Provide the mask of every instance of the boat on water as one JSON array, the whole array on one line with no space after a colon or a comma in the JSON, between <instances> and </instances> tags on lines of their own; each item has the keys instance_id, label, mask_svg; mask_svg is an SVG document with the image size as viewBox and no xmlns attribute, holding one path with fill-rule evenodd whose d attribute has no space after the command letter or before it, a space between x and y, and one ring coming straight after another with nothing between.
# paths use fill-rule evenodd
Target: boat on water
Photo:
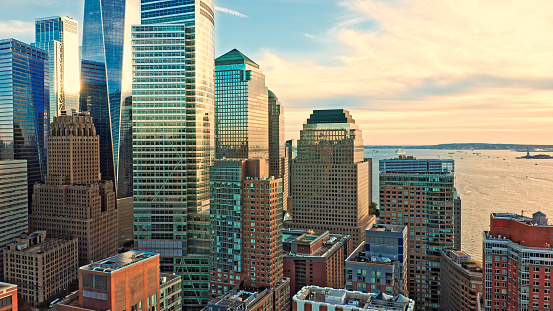
<instances>
[{"instance_id":1,"label":"boat on water","mask_svg":"<svg viewBox=\"0 0 553 311\"><path fill-rule=\"evenodd\" d=\"M401 155L405 155L406 154L405 150L401 149L398 149L396 152L396 154Z\"/></svg>"}]
</instances>

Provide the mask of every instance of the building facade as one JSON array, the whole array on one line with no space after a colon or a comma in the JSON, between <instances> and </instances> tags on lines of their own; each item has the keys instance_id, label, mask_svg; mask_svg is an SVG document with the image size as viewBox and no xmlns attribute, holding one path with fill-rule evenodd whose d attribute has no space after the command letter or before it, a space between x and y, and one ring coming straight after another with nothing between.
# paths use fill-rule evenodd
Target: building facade
<instances>
[{"instance_id":1,"label":"building facade","mask_svg":"<svg viewBox=\"0 0 553 311\"><path fill-rule=\"evenodd\" d=\"M282 242L282 179L276 179L267 175L267 161L262 159L250 160L229 160L216 160L214 166L210 167L211 218L213 242L212 247L211 296L217 297L225 294L237 286L241 284L250 288L259 288L263 287L274 289L283 279Z\"/></svg>"},{"instance_id":2,"label":"building facade","mask_svg":"<svg viewBox=\"0 0 553 311\"><path fill-rule=\"evenodd\" d=\"M133 171L135 234L135 248L142 250L161 253L161 272L182 274L183 294L183 309L198 309L206 305L209 299L209 259L210 255L209 202L209 167L214 161L215 130L214 31L213 3L209 0L178 1L165 0L156 2L142 1L141 8L142 25L132 28L133 62L133 88L132 109L133 131Z\"/></svg>"},{"instance_id":3,"label":"building facade","mask_svg":"<svg viewBox=\"0 0 553 311\"><path fill-rule=\"evenodd\" d=\"M352 237L348 235L331 234L327 231L297 230L285 230L283 234L284 238L283 242L284 260L284 276L290 279L291 293L295 293L303 287L307 285L313 285L326 287L343 288L345 283L344 276L344 262L348 255L352 251L354 246Z\"/></svg>"},{"instance_id":4,"label":"building facade","mask_svg":"<svg viewBox=\"0 0 553 311\"><path fill-rule=\"evenodd\" d=\"M72 295L57 305L57 309L61 311L86 310L112 310L116 311L129 310L160 310L160 287L159 254L135 251L128 251L78 268L79 289L78 294Z\"/></svg>"},{"instance_id":5,"label":"building facade","mask_svg":"<svg viewBox=\"0 0 553 311\"><path fill-rule=\"evenodd\" d=\"M551 310L551 282L553 266L553 251L550 247L553 243L553 226L548 225L546 215L538 211L531 218L520 215L508 213L493 213L490 217L490 231L483 232L484 262L484 307L485 311L519 310L523 311L536 310Z\"/></svg>"},{"instance_id":6,"label":"building facade","mask_svg":"<svg viewBox=\"0 0 553 311\"><path fill-rule=\"evenodd\" d=\"M18 291L18 295L30 302L31 305L35 307L40 303L53 297L68 288L70 284L77 279L78 257L78 241L76 238L68 240L51 238L47 239L45 231L39 231L24 236L20 238L16 238L14 243L9 244L3 253L4 257L4 269L6 281L12 283L19 285Z\"/></svg>"},{"instance_id":7,"label":"building facade","mask_svg":"<svg viewBox=\"0 0 553 311\"><path fill-rule=\"evenodd\" d=\"M13 284L5 283L0 282L0 311L5 311L18 310L17 285Z\"/></svg>"},{"instance_id":8,"label":"building facade","mask_svg":"<svg viewBox=\"0 0 553 311\"><path fill-rule=\"evenodd\" d=\"M366 231L366 237L365 242L360 244L356 250L350 254L345 263L346 275L346 289L363 292L382 293L395 296L400 295L408 296L407 285L407 260L408 256L407 245L407 227L400 225L390 225L376 224Z\"/></svg>"},{"instance_id":9,"label":"building facade","mask_svg":"<svg viewBox=\"0 0 553 311\"><path fill-rule=\"evenodd\" d=\"M289 228L310 229L350 235L354 237L354 243L359 244L364 240L365 229L375 221L375 217L368 214L369 197L368 163L363 160L363 144L362 133L347 110L315 110L304 125L298 143L298 154L291 166L291 194L292 200L291 221L284 225Z\"/></svg>"},{"instance_id":10,"label":"building facade","mask_svg":"<svg viewBox=\"0 0 553 311\"><path fill-rule=\"evenodd\" d=\"M160 295L159 294L160 304L160 311L178 311L182 310L182 280L181 276L173 274L161 274Z\"/></svg>"},{"instance_id":11,"label":"building facade","mask_svg":"<svg viewBox=\"0 0 553 311\"><path fill-rule=\"evenodd\" d=\"M17 237L24 233L28 233L28 209L27 164L25 160L8 160L6 161L0 161L0 219L3 219L0 223L0 280L3 280L3 261L2 250Z\"/></svg>"},{"instance_id":12,"label":"building facade","mask_svg":"<svg viewBox=\"0 0 553 311\"><path fill-rule=\"evenodd\" d=\"M480 299L483 299L483 272L481 264L472 260L470 256L463 251L453 250L441 251L441 267L440 278L442 287L441 294L440 309L446 311L446 310L459 311L479 310Z\"/></svg>"},{"instance_id":13,"label":"building facade","mask_svg":"<svg viewBox=\"0 0 553 311\"><path fill-rule=\"evenodd\" d=\"M419 307L425 310L438 310L440 306L440 250L454 248L456 235L455 228L455 209L454 202L456 198L454 184L454 161L437 159L416 159L412 157L401 156L397 159L380 160L380 209L382 222L394 225L406 225L409 229L408 247L409 251L408 266L408 289L410 298L414 299Z\"/></svg>"},{"instance_id":14,"label":"building facade","mask_svg":"<svg viewBox=\"0 0 553 311\"><path fill-rule=\"evenodd\" d=\"M69 113L73 111L77 112L79 108L80 74L80 69L79 36L78 32L79 26L77 21L67 16L63 17L55 17L40 18L35 20L35 45L39 48L47 52L49 60L50 93L49 98L50 118L49 122L53 122L55 116L60 116L62 111Z\"/></svg>"},{"instance_id":15,"label":"building facade","mask_svg":"<svg viewBox=\"0 0 553 311\"><path fill-rule=\"evenodd\" d=\"M13 39L0 40L0 76L3 81L0 94L1 111L0 116L4 121L0 127L0 161L11 160L27 160L28 185L28 198L31 203L34 182L43 182L46 175L47 154L46 149L46 136L49 126L49 77L48 56L43 50Z\"/></svg>"},{"instance_id":16,"label":"building facade","mask_svg":"<svg viewBox=\"0 0 553 311\"><path fill-rule=\"evenodd\" d=\"M99 138L92 119L89 114L72 114L74 115L55 117L48 139L49 152L48 165L48 172L45 183L38 183L34 185L33 204L33 212L29 217L31 231L47 231L49 236L59 238L79 238L79 264L83 265L116 254L118 233L117 212L115 205L115 194L113 182L100 180Z\"/></svg>"},{"instance_id":17,"label":"building facade","mask_svg":"<svg viewBox=\"0 0 553 311\"><path fill-rule=\"evenodd\" d=\"M292 311L311 311L315 310L324 311L379 311L383 310L392 311L415 311L415 301L402 295L392 296L381 293L377 294L373 293L365 293L357 291L351 291L343 289L335 289L327 287L326 288L315 286L305 286L293 296Z\"/></svg>"},{"instance_id":18,"label":"building facade","mask_svg":"<svg viewBox=\"0 0 553 311\"><path fill-rule=\"evenodd\" d=\"M215 75L216 79L215 128L216 132L215 143L215 159L231 158L240 159L269 159L269 112L268 89L265 85L265 76L256 63L240 52L235 49L215 59Z\"/></svg>"}]
</instances>

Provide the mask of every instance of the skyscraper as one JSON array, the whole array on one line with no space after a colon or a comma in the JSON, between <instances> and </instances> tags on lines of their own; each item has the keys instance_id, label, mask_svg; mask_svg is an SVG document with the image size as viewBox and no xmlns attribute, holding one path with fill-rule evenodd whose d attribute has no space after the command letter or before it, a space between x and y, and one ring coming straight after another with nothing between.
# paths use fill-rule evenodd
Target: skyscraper
<instances>
[{"instance_id":1,"label":"skyscraper","mask_svg":"<svg viewBox=\"0 0 553 311\"><path fill-rule=\"evenodd\" d=\"M235 49L215 59L216 71L216 103L215 107L216 139L215 153L216 159L230 158L241 159L269 159L269 114L268 89L265 85L265 77L258 64L237 50Z\"/></svg>"},{"instance_id":2,"label":"skyscraper","mask_svg":"<svg viewBox=\"0 0 553 311\"><path fill-rule=\"evenodd\" d=\"M31 231L47 231L49 236L57 238L78 238L79 265L83 265L93 261L113 255L117 252L117 211L115 205L115 195L113 181L100 181L99 152L99 139L90 115L74 114L70 116L63 116L55 117L48 140L49 151L47 179L45 183L38 183L34 185L33 203L32 214L29 216Z\"/></svg>"},{"instance_id":3,"label":"skyscraper","mask_svg":"<svg viewBox=\"0 0 553 311\"><path fill-rule=\"evenodd\" d=\"M0 281L3 280L3 261L2 250L17 237L22 234L28 232L28 210L27 165L26 160L8 160L6 161L0 161L0 219L3 219L0 223Z\"/></svg>"},{"instance_id":4,"label":"skyscraper","mask_svg":"<svg viewBox=\"0 0 553 311\"><path fill-rule=\"evenodd\" d=\"M208 0L176 1L163 0L155 2L142 0L142 25L133 27L133 89L132 108L133 130L133 172L135 231L135 247L141 250L161 253L160 267L162 272L172 272L182 275L183 291L183 309L198 309L207 304L209 297L209 267L210 245L209 212L209 168L214 158L215 127L214 120L214 15L212 2Z\"/></svg>"},{"instance_id":5,"label":"skyscraper","mask_svg":"<svg viewBox=\"0 0 553 311\"><path fill-rule=\"evenodd\" d=\"M81 76L80 111L89 112L93 118L100 140L100 155L102 179L114 181L118 199L132 197L132 184L128 181L119 183L120 179L124 180L132 175L132 168L131 155L128 151L132 142L127 130L131 125L130 115L125 113L125 101L130 100L131 87L129 83L125 83L125 79L129 79L124 71L125 66L129 66L128 71L130 72L130 42L125 40L125 31L134 21L133 16L128 13L127 0L85 0L83 30Z\"/></svg>"},{"instance_id":6,"label":"skyscraper","mask_svg":"<svg viewBox=\"0 0 553 311\"><path fill-rule=\"evenodd\" d=\"M482 309L487 311L506 310L551 310L551 280L553 276L553 250L551 246L553 242L553 226L549 225L545 214L537 212L532 215L532 218L510 213L493 213L490 217L490 230L483 233L484 262L484 305Z\"/></svg>"},{"instance_id":7,"label":"skyscraper","mask_svg":"<svg viewBox=\"0 0 553 311\"><path fill-rule=\"evenodd\" d=\"M329 231L333 233L348 234L354 236L354 243L358 245L365 239L365 228L375 221L375 215L369 216L368 163L363 160L363 143L362 134L348 110L314 110L300 134L298 142L298 154L291 166L291 193L292 201L291 222L286 223L286 227Z\"/></svg>"},{"instance_id":8,"label":"skyscraper","mask_svg":"<svg viewBox=\"0 0 553 311\"><path fill-rule=\"evenodd\" d=\"M470 256L464 252L459 250L448 250L441 251L440 272L441 291L440 310L447 311L472 311L481 310L479 307L480 301L483 297L483 272L481 263L472 260Z\"/></svg>"},{"instance_id":9,"label":"skyscraper","mask_svg":"<svg viewBox=\"0 0 553 311\"><path fill-rule=\"evenodd\" d=\"M282 207L283 183L281 178L269 177L267 171L267 160L262 159L250 160L216 160L214 165L210 169L211 217L212 238L212 251L211 262L212 266L210 287L212 297L222 296L238 286L260 290L267 288L276 291L276 304L283 307L275 310L289 310L289 287L281 284L290 282L283 277L282 228Z\"/></svg>"},{"instance_id":10,"label":"skyscraper","mask_svg":"<svg viewBox=\"0 0 553 311\"><path fill-rule=\"evenodd\" d=\"M4 120L0 126L0 160L15 160L22 159L27 160L28 188L29 203L31 201L34 183L43 181L46 174L47 155L46 148L46 137L49 126L49 89L48 56L43 50L13 39L0 40L0 78L2 82L0 97L0 118Z\"/></svg>"},{"instance_id":11,"label":"skyscraper","mask_svg":"<svg viewBox=\"0 0 553 311\"><path fill-rule=\"evenodd\" d=\"M455 209L454 202L456 198L454 184L454 161L437 159L416 159L412 157L401 156L397 159L380 160L380 217L385 224L405 225L409 228L408 241L409 254L408 267L408 286L409 296L416 301L418 306L425 310L438 310L440 306L440 251L454 248L456 235L455 228Z\"/></svg>"},{"instance_id":12,"label":"skyscraper","mask_svg":"<svg viewBox=\"0 0 553 311\"><path fill-rule=\"evenodd\" d=\"M63 110L69 113L73 110L78 112L79 106L79 102L80 78L78 22L70 17L49 17L36 19L35 28L35 45L47 52L49 56L50 98L50 118L49 122L53 122L55 116L59 116Z\"/></svg>"},{"instance_id":13,"label":"skyscraper","mask_svg":"<svg viewBox=\"0 0 553 311\"><path fill-rule=\"evenodd\" d=\"M270 90L268 92L269 114L269 176L273 176L283 179L283 207L286 211L288 207L289 185L289 159L286 153L285 138L284 140L285 131L284 108L278 100L277 96Z\"/></svg>"}]
</instances>

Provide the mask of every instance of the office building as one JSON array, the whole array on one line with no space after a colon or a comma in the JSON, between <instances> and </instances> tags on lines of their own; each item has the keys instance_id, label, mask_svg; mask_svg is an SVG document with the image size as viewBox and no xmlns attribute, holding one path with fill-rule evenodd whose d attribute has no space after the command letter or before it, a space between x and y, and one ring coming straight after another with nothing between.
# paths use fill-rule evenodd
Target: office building
<instances>
[{"instance_id":1,"label":"office building","mask_svg":"<svg viewBox=\"0 0 553 311\"><path fill-rule=\"evenodd\" d=\"M160 293L159 297L160 301L160 311L178 311L182 310L182 280L181 276L173 274L161 274Z\"/></svg>"},{"instance_id":2,"label":"office building","mask_svg":"<svg viewBox=\"0 0 553 311\"><path fill-rule=\"evenodd\" d=\"M210 167L211 223L213 240L211 261L212 267L210 284L212 297L217 297L227 293L241 283L253 288L265 287L274 289L283 279L282 244L282 179L267 176L267 160L262 159L250 160L228 160L216 160L214 166Z\"/></svg>"},{"instance_id":3,"label":"office building","mask_svg":"<svg viewBox=\"0 0 553 311\"><path fill-rule=\"evenodd\" d=\"M462 213L461 209L462 203L461 199L457 193L457 191L455 191L454 196L454 215L455 237L455 249L460 250L461 250L461 237L462 231L461 227L462 223Z\"/></svg>"},{"instance_id":4,"label":"office building","mask_svg":"<svg viewBox=\"0 0 553 311\"><path fill-rule=\"evenodd\" d=\"M303 287L307 285L313 285L325 287L343 288L345 283L344 276L344 262L347 257L353 250L354 245L352 237L348 235L335 234L331 234L327 231L299 230L285 230L283 234L284 267L284 276L290 279L291 293L295 293Z\"/></svg>"},{"instance_id":5,"label":"office building","mask_svg":"<svg viewBox=\"0 0 553 311\"><path fill-rule=\"evenodd\" d=\"M0 282L0 311L5 311L18 310L17 285L6 283Z\"/></svg>"},{"instance_id":6,"label":"office building","mask_svg":"<svg viewBox=\"0 0 553 311\"><path fill-rule=\"evenodd\" d=\"M360 244L356 250L350 254L345 263L346 273L346 289L356 291L378 293L380 292L395 296L400 294L408 296L407 285L407 227L400 225L390 225L376 224L366 231L366 237L365 242Z\"/></svg>"},{"instance_id":7,"label":"office building","mask_svg":"<svg viewBox=\"0 0 553 311\"><path fill-rule=\"evenodd\" d=\"M393 296L382 293L377 294L373 293L365 293L357 291L350 291L343 289L335 289L327 287L326 288L315 286L304 286L298 293L293 296L293 302L292 311L306 311L313 310L328 311L332 310L337 311L380 311L384 310L389 311L415 311L415 301L402 295Z\"/></svg>"},{"instance_id":8,"label":"office building","mask_svg":"<svg viewBox=\"0 0 553 311\"><path fill-rule=\"evenodd\" d=\"M484 283L485 303L484 307L486 311L507 310L551 310L551 282L553 266L553 251L551 247L553 243L553 226L549 225L545 214L538 212L533 214L532 218L510 213L493 213L490 217L490 230L483 233L484 258Z\"/></svg>"},{"instance_id":9,"label":"office building","mask_svg":"<svg viewBox=\"0 0 553 311\"><path fill-rule=\"evenodd\" d=\"M408 273L408 285L409 297L417 302L418 307L428 310L438 310L440 306L440 250L455 248L455 214L454 161L438 159L415 159L414 157L400 156L399 158L380 160L380 218L383 223L395 225L407 225L409 232L408 237L409 260L407 269Z\"/></svg>"},{"instance_id":10,"label":"office building","mask_svg":"<svg viewBox=\"0 0 553 311\"><path fill-rule=\"evenodd\" d=\"M265 85L265 77L258 64L237 50L235 49L215 59L215 133L215 155L216 159L230 158L241 159L269 159L269 112L268 89Z\"/></svg>"},{"instance_id":11,"label":"office building","mask_svg":"<svg viewBox=\"0 0 553 311\"><path fill-rule=\"evenodd\" d=\"M365 158L364 161L368 163L369 185L368 183L369 195L369 204L371 204L372 203L374 198L373 197L372 188L373 190L373 163L372 158Z\"/></svg>"},{"instance_id":12,"label":"office building","mask_svg":"<svg viewBox=\"0 0 553 311\"><path fill-rule=\"evenodd\" d=\"M46 175L47 154L46 149L46 136L49 126L49 82L48 55L42 50L19 41L12 39L0 40L0 75L2 82L0 97L1 108L0 117L4 121L0 128L0 161L13 160L27 160L28 188L28 200L31 202L34 183L43 181Z\"/></svg>"},{"instance_id":13,"label":"office building","mask_svg":"<svg viewBox=\"0 0 553 311\"><path fill-rule=\"evenodd\" d=\"M71 295L57 305L57 309L61 311L96 310L160 310L160 287L159 254L135 251L129 251L88 264L78 269L79 289L78 293Z\"/></svg>"},{"instance_id":14,"label":"office building","mask_svg":"<svg viewBox=\"0 0 553 311\"><path fill-rule=\"evenodd\" d=\"M442 287L441 294L440 309L443 310L461 311L480 310L479 305L481 298L483 301L483 272L481 264L473 260L467 253L457 250L446 250L441 252L441 267L440 278Z\"/></svg>"},{"instance_id":15,"label":"office building","mask_svg":"<svg viewBox=\"0 0 553 311\"><path fill-rule=\"evenodd\" d=\"M354 239L354 244L360 244L365 239L365 229L376 220L374 215L369 216L368 208L369 204L369 187L368 162L364 161L363 154L364 146L361 131L347 110L315 110L303 126L298 143L298 154L291 166L291 192L292 201L291 220L284 225L289 228L309 229L351 235Z\"/></svg>"},{"instance_id":16,"label":"office building","mask_svg":"<svg viewBox=\"0 0 553 311\"><path fill-rule=\"evenodd\" d=\"M297 150L296 140L292 139L290 140L286 140L285 144L286 148L290 148L287 150L288 156L288 157L290 160L291 161L295 159L296 157L296 148Z\"/></svg>"},{"instance_id":17,"label":"office building","mask_svg":"<svg viewBox=\"0 0 553 311\"><path fill-rule=\"evenodd\" d=\"M46 238L46 232L42 231L38 231L15 239L15 242L9 244L3 253L4 259L4 270L6 282L18 284L18 295L28 301L34 307L53 296L58 294L67 288L73 281L77 279L78 257L78 239L67 239Z\"/></svg>"},{"instance_id":18,"label":"office building","mask_svg":"<svg viewBox=\"0 0 553 311\"><path fill-rule=\"evenodd\" d=\"M210 222L209 217L209 166L213 163L215 142L214 21L213 3L209 0L199 0L183 1L164 0L156 2L142 1L141 7L142 25L132 27L133 61L133 87L132 108L133 130L133 175L135 227L135 249L161 253L161 272L182 275L183 293L183 309L198 309L207 304L209 297Z\"/></svg>"},{"instance_id":19,"label":"office building","mask_svg":"<svg viewBox=\"0 0 553 311\"><path fill-rule=\"evenodd\" d=\"M250 288L242 286L238 286L221 297L210 300L208 304L202 311L286 311L290 310L289 298L291 293L289 291L290 287L289 280L285 278L274 288L259 289Z\"/></svg>"},{"instance_id":20,"label":"office building","mask_svg":"<svg viewBox=\"0 0 553 311\"><path fill-rule=\"evenodd\" d=\"M48 171L46 182L35 184L33 198L33 212L29 217L31 230L36 231L40 230L47 231L49 236L59 238L70 237L79 239L79 265L84 265L93 261L113 255L117 253L117 211L115 205L115 195L113 181L100 181L99 139L92 118L87 114L73 114L72 116L55 116L48 139L49 154L48 163Z\"/></svg>"},{"instance_id":21,"label":"office building","mask_svg":"<svg viewBox=\"0 0 553 311\"><path fill-rule=\"evenodd\" d=\"M69 17L58 17L36 18L35 27L35 46L47 52L49 59L49 66L50 88L49 98L50 118L49 122L53 122L55 116L60 116L63 110L69 114L73 111L77 112L79 108L80 74L80 62L78 25L77 21Z\"/></svg>"},{"instance_id":22,"label":"office building","mask_svg":"<svg viewBox=\"0 0 553 311\"><path fill-rule=\"evenodd\" d=\"M27 166L26 160L7 160L5 161L0 161L0 254L0 280L3 280L3 261L2 250L17 237L24 233L28 233L28 225Z\"/></svg>"},{"instance_id":23,"label":"office building","mask_svg":"<svg viewBox=\"0 0 553 311\"><path fill-rule=\"evenodd\" d=\"M289 192L289 159L287 156L284 137L285 131L284 108L274 93L269 90L268 93L269 115L269 176L273 176L277 178L282 178L283 182L283 209L287 211Z\"/></svg>"}]
</instances>

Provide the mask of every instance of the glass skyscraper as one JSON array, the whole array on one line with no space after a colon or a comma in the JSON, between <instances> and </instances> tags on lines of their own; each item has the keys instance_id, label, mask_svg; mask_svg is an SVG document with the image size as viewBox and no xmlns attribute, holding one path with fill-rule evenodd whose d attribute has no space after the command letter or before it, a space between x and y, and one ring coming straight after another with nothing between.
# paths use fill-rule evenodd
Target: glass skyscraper
<instances>
[{"instance_id":1,"label":"glass skyscraper","mask_svg":"<svg viewBox=\"0 0 553 311\"><path fill-rule=\"evenodd\" d=\"M460 208L460 202L454 202L458 199L454 186L454 161L438 159L416 159L412 157L401 156L396 159L380 160L380 199L381 221L386 224L399 225L407 225L409 230L408 239L409 258L408 263L408 287L409 295L422 310L440 310L440 251L454 248L456 244L455 238L457 237L455 216Z\"/></svg>"},{"instance_id":2,"label":"glass skyscraper","mask_svg":"<svg viewBox=\"0 0 553 311\"><path fill-rule=\"evenodd\" d=\"M269 159L269 120L268 89L265 85L265 77L257 64L237 50L235 49L215 59L216 71L216 103L215 107L216 129L216 158L255 159Z\"/></svg>"},{"instance_id":3,"label":"glass skyscraper","mask_svg":"<svg viewBox=\"0 0 553 311\"><path fill-rule=\"evenodd\" d=\"M142 25L132 27L133 62L133 88L132 109L133 131L133 176L135 231L135 247L141 250L161 253L161 272L172 272L182 275L183 293L183 308L188 309L201 309L209 300L210 221L209 216L209 168L214 159L214 96L215 92L214 69L214 15L212 2L208 0L166 1L143 0L141 6Z\"/></svg>"},{"instance_id":4,"label":"glass skyscraper","mask_svg":"<svg viewBox=\"0 0 553 311\"><path fill-rule=\"evenodd\" d=\"M27 160L28 185L29 203L31 202L33 185L37 182L43 181L46 175L47 144L46 137L49 130L49 82L48 55L43 50L13 39L0 40L0 81L1 79L0 89L0 161L23 159Z\"/></svg>"},{"instance_id":5,"label":"glass skyscraper","mask_svg":"<svg viewBox=\"0 0 553 311\"><path fill-rule=\"evenodd\" d=\"M120 140L124 143L131 143L131 139L125 139L127 132L121 133L121 127L126 128L130 127L131 120L123 117L131 115L121 113L124 108L124 102L130 94L130 85L125 85L123 72L125 57L124 53L130 42L125 42L124 35L129 22L126 12L126 0L85 0L84 14L81 77L80 111L91 113L97 132L100 137L100 155L102 179L116 181L117 198L124 198L132 196L131 188L129 183L119 183L118 179L130 175L132 165L129 160L132 156L128 153L120 154L122 150L130 150L124 146L120 146Z\"/></svg>"},{"instance_id":6,"label":"glass skyscraper","mask_svg":"<svg viewBox=\"0 0 553 311\"><path fill-rule=\"evenodd\" d=\"M49 57L50 97L50 122L63 111L70 113L73 110L78 112L79 106L80 75L79 60L79 47L78 22L70 17L49 17L37 19L35 25L35 46L48 52Z\"/></svg>"}]
</instances>

